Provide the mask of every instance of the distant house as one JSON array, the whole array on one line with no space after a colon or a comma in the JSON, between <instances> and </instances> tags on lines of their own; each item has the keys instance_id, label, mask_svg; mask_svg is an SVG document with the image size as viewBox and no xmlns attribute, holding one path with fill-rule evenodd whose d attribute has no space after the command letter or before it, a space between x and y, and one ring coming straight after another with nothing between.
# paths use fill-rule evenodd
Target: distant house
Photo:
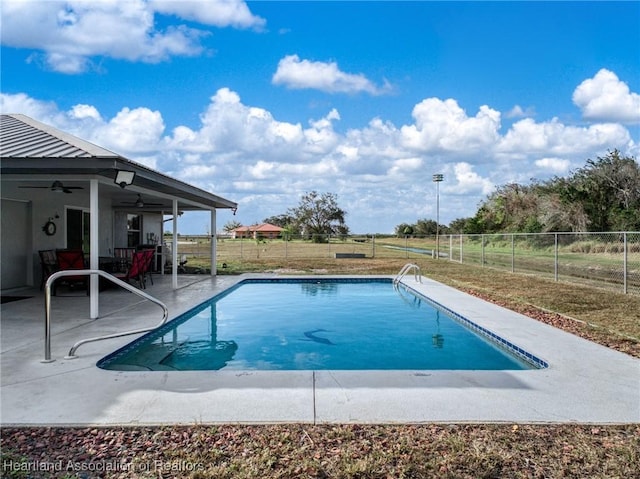
<instances>
[{"instance_id":1,"label":"distant house","mask_svg":"<svg viewBox=\"0 0 640 479\"><path fill-rule=\"evenodd\" d=\"M267 223L263 223L261 224L246 226L242 226L237 228L232 231L232 235L233 239L248 238L259 239L257 238L274 239L280 237L283 231L283 228Z\"/></svg>"}]
</instances>

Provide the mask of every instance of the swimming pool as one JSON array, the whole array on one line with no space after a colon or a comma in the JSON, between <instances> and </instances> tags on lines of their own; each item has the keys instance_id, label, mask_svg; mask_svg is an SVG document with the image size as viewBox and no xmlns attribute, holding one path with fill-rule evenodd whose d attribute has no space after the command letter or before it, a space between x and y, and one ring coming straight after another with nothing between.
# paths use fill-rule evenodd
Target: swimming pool
<instances>
[{"instance_id":1,"label":"swimming pool","mask_svg":"<svg viewBox=\"0 0 640 479\"><path fill-rule=\"evenodd\" d=\"M140 338L98 362L100 368L115 370L453 370L521 370L545 366L536 357L403 285L395 286L389 278L367 279L315 278L310 279L253 279L245 280L156 330Z\"/></svg>"}]
</instances>

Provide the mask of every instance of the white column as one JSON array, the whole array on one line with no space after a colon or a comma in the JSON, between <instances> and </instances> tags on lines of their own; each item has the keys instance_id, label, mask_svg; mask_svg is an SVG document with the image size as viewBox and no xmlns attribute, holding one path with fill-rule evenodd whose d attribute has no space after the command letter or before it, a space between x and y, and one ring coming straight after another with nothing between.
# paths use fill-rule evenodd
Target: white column
<instances>
[{"instance_id":1,"label":"white column","mask_svg":"<svg viewBox=\"0 0 640 479\"><path fill-rule=\"evenodd\" d=\"M99 269L99 196L98 191L99 187L97 179L92 179L90 182L90 261L89 268L95 270ZM91 275L89 284L90 290L90 319L97 319L99 315L99 276L95 275Z\"/></svg>"},{"instance_id":2,"label":"white column","mask_svg":"<svg viewBox=\"0 0 640 479\"><path fill-rule=\"evenodd\" d=\"M173 289L178 289L177 271L178 273L178 254L177 229L178 207L178 203L177 199L173 199L173 219L172 223L173 225L172 248L172 285Z\"/></svg>"},{"instance_id":3,"label":"white column","mask_svg":"<svg viewBox=\"0 0 640 479\"><path fill-rule=\"evenodd\" d=\"M216 220L216 209L212 207L211 212L210 226L211 230L211 237L210 241L211 245L211 265L210 269L212 277L217 275L217 237L216 233L217 229Z\"/></svg>"}]
</instances>

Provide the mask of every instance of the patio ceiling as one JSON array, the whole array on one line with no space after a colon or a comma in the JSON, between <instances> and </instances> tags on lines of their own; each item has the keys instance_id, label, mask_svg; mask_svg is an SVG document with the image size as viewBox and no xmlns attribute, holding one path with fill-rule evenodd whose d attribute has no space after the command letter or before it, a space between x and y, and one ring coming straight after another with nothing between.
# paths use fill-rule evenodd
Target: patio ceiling
<instances>
[{"instance_id":1,"label":"patio ceiling","mask_svg":"<svg viewBox=\"0 0 640 479\"><path fill-rule=\"evenodd\" d=\"M62 181L65 187L75 186L84 188L88 191L90 179L97 179L101 185L100 191L111 199L113 208L146 212L171 212L173 199L177 199L179 209L183 211L207 210L225 208L236 209L236 203L146 167L105 149L19 114L0 115L0 172L3 182L11 182L12 186L51 186L54 180ZM113 182L118 170L127 170L136 172L133 184L123 189ZM33 190L17 187L14 191L29 199L37 190L44 193L45 189ZM134 206L139 194L143 196L144 207Z\"/></svg>"}]
</instances>

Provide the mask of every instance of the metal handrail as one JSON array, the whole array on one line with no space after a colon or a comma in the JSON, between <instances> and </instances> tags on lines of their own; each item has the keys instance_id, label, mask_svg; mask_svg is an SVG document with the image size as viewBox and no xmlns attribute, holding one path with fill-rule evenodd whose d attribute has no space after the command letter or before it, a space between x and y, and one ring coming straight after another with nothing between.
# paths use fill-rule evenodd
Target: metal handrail
<instances>
[{"instance_id":1,"label":"metal handrail","mask_svg":"<svg viewBox=\"0 0 640 479\"><path fill-rule=\"evenodd\" d=\"M83 269L81 270L64 270L53 273L46 281L44 290L45 294L45 357L42 362L46 363L56 361L51 358L51 286L55 280L61 277L70 276L89 275L96 274L122 287L135 294L160 306L163 311L163 319L156 327L140 329L85 339L78 342L73 345L65 359L76 359L75 352L80 345L91 342L147 332L161 326L166 323L169 313L167 306L162 302L146 293L102 270Z\"/></svg>"},{"instance_id":2,"label":"metal handrail","mask_svg":"<svg viewBox=\"0 0 640 479\"><path fill-rule=\"evenodd\" d=\"M399 283L406 274L412 269L414 270L414 281L422 283L422 276L420 268L417 264L411 263L406 263L403 267L393 280L394 285L395 284Z\"/></svg>"}]
</instances>

